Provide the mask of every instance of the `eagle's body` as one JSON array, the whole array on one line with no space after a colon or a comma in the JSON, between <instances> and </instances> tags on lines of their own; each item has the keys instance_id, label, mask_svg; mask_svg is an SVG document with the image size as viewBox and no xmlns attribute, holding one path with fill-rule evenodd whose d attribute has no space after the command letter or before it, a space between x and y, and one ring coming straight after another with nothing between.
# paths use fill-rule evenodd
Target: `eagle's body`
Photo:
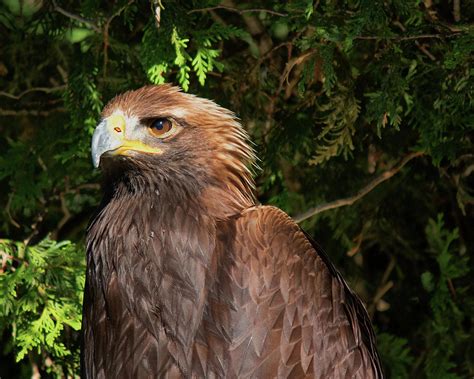
<instances>
[{"instance_id":1,"label":"eagle's body","mask_svg":"<svg viewBox=\"0 0 474 379\"><path fill-rule=\"evenodd\" d=\"M83 374L89 378L274 378L381 378L382 374L370 322L362 303L350 290L323 253L317 249L297 225L285 214L276 208L256 205L252 192L252 181L247 165L254 157L246 142L244 133L231 114L209 101L181 93L169 86L148 87L120 96L112 101L103 113L104 120L111 120L118 112L124 121L126 150L113 145L115 151L100 147L101 165L104 172L104 201L88 232L88 262L83 321ZM153 140L141 120L171 118L179 131L159 140ZM95 147L110 143L102 136L96 138ZM134 140L133 148L129 143L130 135Z\"/></svg>"}]
</instances>

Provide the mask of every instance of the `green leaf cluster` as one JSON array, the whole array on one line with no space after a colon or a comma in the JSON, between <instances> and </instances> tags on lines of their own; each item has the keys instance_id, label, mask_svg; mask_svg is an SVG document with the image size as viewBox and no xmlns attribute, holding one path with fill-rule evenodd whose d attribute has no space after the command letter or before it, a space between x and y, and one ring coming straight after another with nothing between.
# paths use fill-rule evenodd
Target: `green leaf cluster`
<instances>
[{"instance_id":1,"label":"green leaf cluster","mask_svg":"<svg viewBox=\"0 0 474 379\"><path fill-rule=\"evenodd\" d=\"M462 305L457 300L458 296L464 297L467 292L467 287L454 287L455 280L466 276L469 271L469 258L464 254L460 254L453 246L459 237L459 231L455 229L451 231L445 229L441 213L436 220L430 219L425 231L431 252L436 260L438 266L437 274L427 270L420 276L424 289L431 293L430 304L432 316L427 325L427 338L430 342L424 369L428 378L462 378L451 371L455 366L452 357L458 350L462 350L462 346L470 338L463 330L464 315Z\"/></svg>"},{"instance_id":2,"label":"green leaf cluster","mask_svg":"<svg viewBox=\"0 0 474 379\"><path fill-rule=\"evenodd\" d=\"M85 265L83 251L69 241L56 242L46 238L34 246L8 240L0 240L0 252L2 260L2 268L0 276L0 331L5 332L5 328L12 328L12 342L15 347L16 361L20 361L26 356L44 363L42 369L57 377L77 375L78 365L78 342L76 333L81 327L82 300L85 277L84 272Z\"/></svg>"}]
</instances>

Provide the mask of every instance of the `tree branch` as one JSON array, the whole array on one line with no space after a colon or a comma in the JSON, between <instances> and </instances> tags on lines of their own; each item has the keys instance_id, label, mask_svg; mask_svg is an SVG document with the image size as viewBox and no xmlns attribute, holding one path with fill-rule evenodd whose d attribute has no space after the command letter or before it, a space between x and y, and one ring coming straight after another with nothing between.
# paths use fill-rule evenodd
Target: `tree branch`
<instances>
[{"instance_id":1,"label":"tree branch","mask_svg":"<svg viewBox=\"0 0 474 379\"><path fill-rule=\"evenodd\" d=\"M4 250L0 250L1 264L0 273L4 273L7 268L7 260L10 260L18 262L20 264L24 264L28 265L28 262L23 259L14 256L9 254L5 251ZM10 266L11 271L15 271L15 267ZM5 240L0 240L0 243L4 243Z\"/></svg>"},{"instance_id":2,"label":"tree branch","mask_svg":"<svg viewBox=\"0 0 474 379\"><path fill-rule=\"evenodd\" d=\"M424 155L424 152L415 152L407 155L397 164L390 169L381 174L361 189L354 195L349 197L337 200L314 207L300 214L293 217L296 223L299 223L315 215L326 211L345 206L352 205L370 192L379 185L392 177L400 171L408 162L417 157Z\"/></svg>"},{"instance_id":3,"label":"tree branch","mask_svg":"<svg viewBox=\"0 0 474 379\"><path fill-rule=\"evenodd\" d=\"M453 0L453 15L455 22L459 22L461 19L461 15L460 0Z\"/></svg>"},{"instance_id":4,"label":"tree branch","mask_svg":"<svg viewBox=\"0 0 474 379\"><path fill-rule=\"evenodd\" d=\"M418 48L418 49L424 53L430 60L435 61L436 59L428 50L423 44L422 46L418 40L413 41ZM395 21L394 24L399 27L402 31L402 32L406 32L406 28L405 27L401 22L397 21Z\"/></svg>"},{"instance_id":5,"label":"tree branch","mask_svg":"<svg viewBox=\"0 0 474 379\"><path fill-rule=\"evenodd\" d=\"M378 40L380 39L402 41L410 40L425 39L435 39L433 38L439 39L453 37L459 35L462 31L455 31L448 34L436 33L438 34L425 34L406 36L357 36L353 39L360 40Z\"/></svg>"},{"instance_id":6,"label":"tree branch","mask_svg":"<svg viewBox=\"0 0 474 379\"><path fill-rule=\"evenodd\" d=\"M36 87L28 89L22 92L17 95L12 94L4 91L0 91L0 96L3 96L8 97L15 100L18 100L25 95L29 93L35 92L39 92L50 93L63 90L66 89L66 85L60 85L62 86L52 87Z\"/></svg>"},{"instance_id":7,"label":"tree branch","mask_svg":"<svg viewBox=\"0 0 474 379\"><path fill-rule=\"evenodd\" d=\"M26 109L13 110L9 109L1 109L0 107L0 116L42 116L46 117L53 113L63 112L67 112L65 108L55 108L50 110L46 110Z\"/></svg>"},{"instance_id":8,"label":"tree branch","mask_svg":"<svg viewBox=\"0 0 474 379\"><path fill-rule=\"evenodd\" d=\"M371 302L368 305L367 310L371 318L372 319L377 308L377 304L389 290L393 287L394 283L393 281L389 281L389 277L396 265L396 260L392 255L380 282Z\"/></svg>"},{"instance_id":9,"label":"tree branch","mask_svg":"<svg viewBox=\"0 0 474 379\"><path fill-rule=\"evenodd\" d=\"M74 14L58 6L54 0L53 2L53 10L71 19L78 21L87 25L97 33L102 33L101 28L97 25L91 20L82 17Z\"/></svg>"},{"instance_id":10,"label":"tree branch","mask_svg":"<svg viewBox=\"0 0 474 379\"><path fill-rule=\"evenodd\" d=\"M286 17L287 15L288 14L277 12L272 10L260 8L244 9L240 9L224 5L218 5L218 6L203 8L195 9L188 12L188 14L199 12L211 11L214 10L221 9L230 11L235 12L241 15L246 13L255 12L263 12L282 17Z\"/></svg>"},{"instance_id":11,"label":"tree branch","mask_svg":"<svg viewBox=\"0 0 474 379\"><path fill-rule=\"evenodd\" d=\"M103 36L104 52L103 75L104 79L107 75L108 50L109 44L110 44L109 39L109 31L110 25L114 18L118 17L126 8L134 2L134 0L129 0L125 5L121 7L108 18L104 25L103 30Z\"/></svg>"}]
</instances>

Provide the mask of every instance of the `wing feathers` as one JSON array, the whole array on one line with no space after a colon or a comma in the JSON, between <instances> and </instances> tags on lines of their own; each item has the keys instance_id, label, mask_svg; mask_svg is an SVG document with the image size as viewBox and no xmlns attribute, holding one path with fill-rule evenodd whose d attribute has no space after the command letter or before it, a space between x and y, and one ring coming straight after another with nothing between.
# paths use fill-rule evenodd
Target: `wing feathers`
<instances>
[{"instance_id":1,"label":"wing feathers","mask_svg":"<svg viewBox=\"0 0 474 379\"><path fill-rule=\"evenodd\" d=\"M234 245L233 262L229 278L229 297L237 304L234 313L235 328L231 330L232 347L229 358L235 375L261 377L271 377L278 373L278 377L313 377L320 378L335 377L382 378L382 372L374 341L374 335L362 303L352 292L322 250L282 211L271 207L255 207L246 211L235 223L235 238L238 242Z\"/></svg>"}]
</instances>

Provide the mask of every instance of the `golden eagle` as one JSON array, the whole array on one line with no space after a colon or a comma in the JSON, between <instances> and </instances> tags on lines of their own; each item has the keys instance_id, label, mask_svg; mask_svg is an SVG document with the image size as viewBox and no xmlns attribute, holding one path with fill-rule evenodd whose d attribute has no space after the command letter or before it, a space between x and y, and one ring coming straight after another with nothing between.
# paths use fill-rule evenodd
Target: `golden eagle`
<instances>
[{"instance_id":1,"label":"golden eagle","mask_svg":"<svg viewBox=\"0 0 474 379\"><path fill-rule=\"evenodd\" d=\"M87 270L83 317L82 373L87 378L368 378L379 378L383 376L370 320L362 303L350 289L324 253L284 212L274 207L257 205L251 168L255 158L244 130L231 112L208 100L181 92L175 87L163 85L145 87L116 96L105 108L92 140L93 164L102 168L104 197L101 206L89 227L87 239Z\"/></svg>"}]
</instances>

